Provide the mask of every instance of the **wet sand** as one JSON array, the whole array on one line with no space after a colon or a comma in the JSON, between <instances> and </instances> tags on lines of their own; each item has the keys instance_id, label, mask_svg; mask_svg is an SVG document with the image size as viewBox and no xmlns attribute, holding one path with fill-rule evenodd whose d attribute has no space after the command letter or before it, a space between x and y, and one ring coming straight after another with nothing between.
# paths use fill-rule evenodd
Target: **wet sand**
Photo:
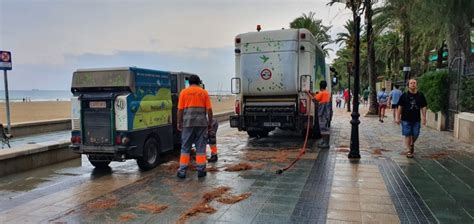
<instances>
[{"instance_id":1,"label":"wet sand","mask_svg":"<svg viewBox=\"0 0 474 224\"><path fill-rule=\"evenodd\" d=\"M41 102L10 102L10 115L12 124L17 123L37 121L45 120L58 119L71 118L71 105L69 101L43 101ZM211 97L214 113L216 113L234 110L234 96L224 96L220 101L215 97ZM1 101L0 106L0 122L4 124L6 123L6 114L5 103Z\"/></svg>"}]
</instances>

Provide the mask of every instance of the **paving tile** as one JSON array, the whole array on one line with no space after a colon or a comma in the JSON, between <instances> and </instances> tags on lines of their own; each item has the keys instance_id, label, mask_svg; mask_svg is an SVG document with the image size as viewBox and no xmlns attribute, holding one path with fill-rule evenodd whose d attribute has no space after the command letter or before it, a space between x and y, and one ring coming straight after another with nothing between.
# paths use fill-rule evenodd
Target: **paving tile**
<instances>
[{"instance_id":1,"label":"paving tile","mask_svg":"<svg viewBox=\"0 0 474 224\"><path fill-rule=\"evenodd\" d=\"M372 189L362 188L359 190L359 194L362 195L366 195L383 196L390 196L388 192L384 189Z\"/></svg>"},{"instance_id":2,"label":"paving tile","mask_svg":"<svg viewBox=\"0 0 474 224\"><path fill-rule=\"evenodd\" d=\"M294 206L289 206L285 205L277 204L266 203L262 208L260 212L260 213L265 214L269 214L286 215L291 215L293 212Z\"/></svg>"},{"instance_id":3,"label":"paving tile","mask_svg":"<svg viewBox=\"0 0 474 224\"><path fill-rule=\"evenodd\" d=\"M346 181L334 180L332 184L332 186L339 187L357 187L360 185L356 182L352 181Z\"/></svg>"},{"instance_id":4,"label":"paving tile","mask_svg":"<svg viewBox=\"0 0 474 224\"><path fill-rule=\"evenodd\" d=\"M396 215L397 214L395 209L393 205L381 204L369 203L361 202L361 211L366 212L379 213L392 214Z\"/></svg>"},{"instance_id":5,"label":"paving tile","mask_svg":"<svg viewBox=\"0 0 474 224\"><path fill-rule=\"evenodd\" d=\"M356 194L347 194L335 193L331 193L330 196L330 200L333 200L339 202L360 202L360 197L358 193Z\"/></svg>"},{"instance_id":6,"label":"paving tile","mask_svg":"<svg viewBox=\"0 0 474 224\"><path fill-rule=\"evenodd\" d=\"M295 197L277 196L272 196L274 197L270 197L266 202L267 203L275 204L288 205L294 205L299 201L299 197Z\"/></svg>"},{"instance_id":7,"label":"paving tile","mask_svg":"<svg viewBox=\"0 0 474 224\"><path fill-rule=\"evenodd\" d=\"M333 186L331 189L331 193L335 193L350 194L354 194L358 195L359 193L359 188L357 187L343 187Z\"/></svg>"},{"instance_id":8,"label":"paving tile","mask_svg":"<svg viewBox=\"0 0 474 224\"><path fill-rule=\"evenodd\" d=\"M366 195L360 195L360 197L359 198L361 203L370 203L383 204L392 205L392 199L388 196L384 196Z\"/></svg>"},{"instance_id":9,"label":"paving tile","mask_svg":"<svg viewBox=\"0 0 474 224\"><path fill-rule=\"evenodd\" d=\"M53 217L60 214L61 213L66 211L70 209L67 207L50 206L46 206L30 213L29 214L29 215L38 216Z\"/></svg>"},{"instance_id":10,"label":"paving tile","mask_svg":"<svg viewBox=\"0 0 474 224\"><path fill-rule=\"evenodd\" d=\"M257 216L258 212L240 212L228 211L218 218L218 221L223 222L242 223L251 223L253 219Z\"/></svg>"},{"instance_id":11,"label":"paving tile","mask_svg":"<svg viewBox=\"0 0 474 224\"><path fill-rule=\"evenodd\" d=\"M326 224L355 224L360 223L362 222L358 222L346 221L336 220L328 219L326 222Z\"/></svg>"},{"instance_id":12,"label":"paving tile","mask_svg":"<svg viewBox=\"0 0 474 224\"><path fill-rule=\"evenodd\" d=\"M362 212L362 222L365 223L400 223L400 221L397 215L392 214L374 213Z\"/></svg>"},{"instance_id":13,"label":"paving tile","mask_svg":"<svg viewBox=\"0 0 474 224\"><path fill-rule=\"evenodd\" d=\"M382 183L360 182L362 183L359 183L360 188L367 189L376 189L388 191L387 190L385 183L382 182Z\"/></svg>"},{"instance_id":14,"label":"paving tile","mask_svg":"<svg viewBox=\"0 0 474 224\"><path fill-rule=\"evenodd\" d=\"M260 213L253 219L252 223L259 224L286 224L290 222L290 218L286 216L281 216L273 214L266 214Z\"/></svg>"},{"instance_id":15,"label":"paving tile","mask_svg":"<svg viewBox=\"0 0 474 224\"><path fill-rule=\"evenodd\" d=\"M327 219L338 220L345 221L349 221L362 222L361 213L360 211L349 211L339 210L329 209L328 212Z\"/></svg>"},{"instance_id":16,"label":"paving tile","mask_svg":"<svg viewBox=\"0 0 474 224\"><path fill-rule=\"evenodd\" d=\"M334 210L339 210L356 211L361 211L360 202L356 201L356 202L347 201L343 201L331 199L329 201L329 209Z\"/></svg>"},{"instance_id":17,"label":"paving tile","mask_svg":"<svg viewBox=\"0 0 474 224\"><path fill-rule=\"evenodd\" d=\"M43 216L24 215L23 215L21 216L20 216L15 219L4 222L3 224L10 224L27 223L38 223L42 221L46 221L44 220L48 219Z\"/></svg>"}]
</instances>

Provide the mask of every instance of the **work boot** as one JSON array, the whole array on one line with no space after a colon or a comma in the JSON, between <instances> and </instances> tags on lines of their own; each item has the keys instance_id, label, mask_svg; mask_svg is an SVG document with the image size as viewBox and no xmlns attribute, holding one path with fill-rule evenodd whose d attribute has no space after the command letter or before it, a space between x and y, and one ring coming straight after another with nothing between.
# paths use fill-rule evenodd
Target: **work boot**
<instances>
[{"instance_id":1,"label":"work boot","mask_svg":"<svg viewBox=\"0 0 474 224\"><path fill-rule=\"evenodd\" d=\"M205 171L198 171L198 178L201 178L206 176L207 174L208 173L204 170Z\"/></svg>"},{"instance_id":2,"label":"work boot","mask_svg":"<svg viewBox=\"0 0 474 224\"><path fill-rule=\"evenodd\" d=\"M218 158L218 156L216 155L211 155L211 156L208 160L208 162L213 163L213 162L217 162Z\"/></svg>"},{"instance_id":3,"label":"work boot","mask_svg":"<svg viewBox=\"0 0 474 224\"><path fill-rule=\"evenodd\" d=\"M178 171L177 173L177 177L182 179L186 178L186 173Z\"/></svg>"},{"instance_id":4,"label":"work boot","mask_svg":"<svg viewBox=\"0 0 474 224\"><path fill-rule=\"evenodd\" d=\"M318 147L322 149L326 149L330 147L329 144L329 135L322 135L322 139L320 143L319 142Z\"/></svg>"}]
</instances>

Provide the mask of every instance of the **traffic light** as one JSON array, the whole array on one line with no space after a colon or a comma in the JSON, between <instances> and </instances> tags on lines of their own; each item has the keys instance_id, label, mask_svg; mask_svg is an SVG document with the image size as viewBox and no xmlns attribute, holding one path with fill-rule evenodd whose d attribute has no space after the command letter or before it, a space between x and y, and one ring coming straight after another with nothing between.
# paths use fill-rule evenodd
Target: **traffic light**
<instances>
[{"instance_id":1,"label":"traffic light","mask_svg":"<svg viewBox=\"0 0 474 224\"><path fill-rule=\"evenodd\" d=\"M333 73L332 84L334 86L338 84L338 74L337 70L333 67L330 67L330 71Z\"/></svg>"}]
</instances>

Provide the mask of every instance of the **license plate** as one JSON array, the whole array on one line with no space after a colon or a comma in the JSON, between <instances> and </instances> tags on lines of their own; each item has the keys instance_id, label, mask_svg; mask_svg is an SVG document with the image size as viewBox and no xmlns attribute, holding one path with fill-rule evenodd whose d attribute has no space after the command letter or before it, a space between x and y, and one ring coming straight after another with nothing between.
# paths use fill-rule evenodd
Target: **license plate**
<instances>
[{"instance_id":1,"label":"license plate","mask_svg":"<svg viewBox=\"0 0 474 224\"><path fill-rule=\"evenodd\" d=\"M104 101L92 101L90 102L89 103L89 107L92 108L106 108L106 102Z\"/></svg>"},{"instance_id":2,"label":"license plate","mask_svg":"<svg viewBox=\"0 0 474 224\"><path fill-rule=\"evenodd\" d=\"M269 127L280 127L281 123L280 125L280 122L264 122L264 126Z\"/></svg>"}]
</instances>

